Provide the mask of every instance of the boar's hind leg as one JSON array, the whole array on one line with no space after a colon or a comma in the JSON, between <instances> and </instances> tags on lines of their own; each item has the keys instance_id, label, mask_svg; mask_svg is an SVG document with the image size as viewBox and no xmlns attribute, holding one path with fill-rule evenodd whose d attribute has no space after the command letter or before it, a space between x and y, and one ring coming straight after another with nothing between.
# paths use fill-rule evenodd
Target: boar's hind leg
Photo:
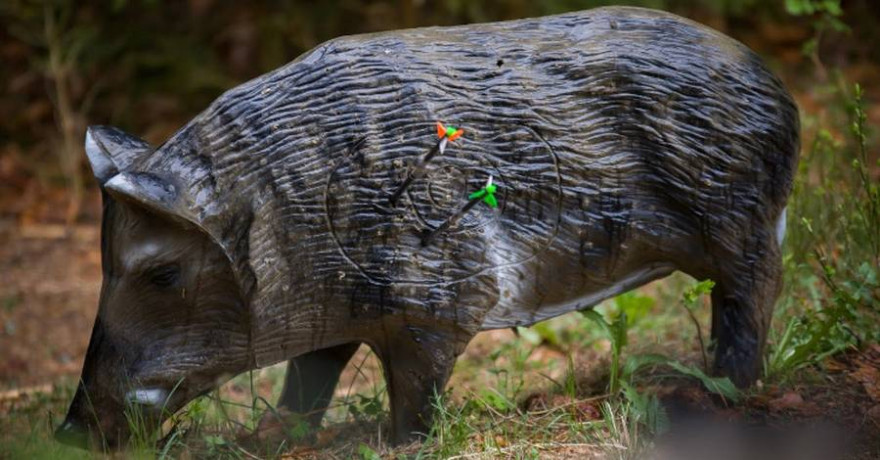
<instances>
[{"instance_id":1,"label":"boar's hind leg","mask_svg":"<svg viewBox=\"0 0 880 460\"><path fill-rule=\"evenodd\" d=\"M359 347L360 343L350 343L305 354L289 361L286 379L279 402L279 406L286 408L293 412L307 415L307 419L312 426L318 426L331 400L341 372Z\"/></svg>"},{"instance_id":2,"label":"boar's hind leg","mask_svg":"<svg viewBox=\"0 0 880 460\"><path fill-rule=\"evenodd\" d=\"M439 333L435 330L425 331L410 327L406 327L378 345L376 351L382 362L387 383L391 409L392 437L393 444L402 444L428 434L431 425L434 397L442 393L453 368L456 359L472 335L463 340L456 340L454 332Z\"/></svg>"},{"instance_id":3,"label":"boar's hind leg","mask_svg":"<svg viewBox=\"0 0 880 460\"><path fill-rule=\"evenodd\" d=\"M749 240L749 246L739 254L717 259L719 268L713 279L716 283L712 293L712 336L716 347L714 369L715 374L727 376L739 387L748 387L761 375L764 348L775 302L781 289L782 268L780 251L775 239L763 234Z\"/></svg>"}]
</instances>

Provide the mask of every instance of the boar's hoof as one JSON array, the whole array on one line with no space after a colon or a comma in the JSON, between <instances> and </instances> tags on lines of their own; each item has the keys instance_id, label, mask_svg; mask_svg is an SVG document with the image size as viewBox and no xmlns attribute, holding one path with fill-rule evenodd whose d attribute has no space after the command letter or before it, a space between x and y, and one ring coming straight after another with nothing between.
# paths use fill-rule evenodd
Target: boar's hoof
<instances>
[{"instance_id":1,"label":"boar's hoof","mask_svg":"<svg viewBox=\"0 0 880 460\"><path fill-rule=\"evenodd\" d=\"M89 446L89 430L85 427L67 418L56 430L54 434L55 439L63 444L82 449L87 449Z\"/></svg>"},{"instance_id":2,"label":"boar's hoof","mask_svg":"<svg viewBox=\"0 0 880 460\"><path fill-rule=\"evenodd\" d=\"M723 355L716 357L716 362L714 372L717 375L728 377L740 389L748 388L760 377L762 369L759 358L755 351L747 355L743 354L736 356L732 348L727 348L728 352Z\"/></svg>"}]
</instances>

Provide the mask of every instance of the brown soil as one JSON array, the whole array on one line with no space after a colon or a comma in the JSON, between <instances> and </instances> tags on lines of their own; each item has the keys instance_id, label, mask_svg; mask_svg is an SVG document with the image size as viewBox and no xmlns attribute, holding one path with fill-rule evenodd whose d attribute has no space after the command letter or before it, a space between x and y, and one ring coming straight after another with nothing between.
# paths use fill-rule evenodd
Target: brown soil
<instances>
[{"instance_id":1,"label":"brown soil","mask_svg":"<svg viewBox=\"0 0 880 460\"><path fill-rule=\"evenodd\" d=\"M742 403L729 407L723 402L710 396L703 389L687 384L660 389L661 398L671 418L673 428L658 440L658 459L712 458L719 460L740 458L818 460L843 458L850 459L880 459L880 346L875 345L862 352L852 351L826 361L822 369L808 369L796 377L798 383L783 387L760 387Z\"/></svg>"},{"instance_id":2,"label":"brown soil","mask_svg":"<svg viewBox=\"0 0 880 460\"><path fill-rule=\"evenodd\" d=\"M76 375L81 367L96 312L101 281L99 231L97 225L69 227L63 226L44 225L15 228L0 237L0 341L0 390L49 383L61 376Z\"/></svg>"}]
</instances>

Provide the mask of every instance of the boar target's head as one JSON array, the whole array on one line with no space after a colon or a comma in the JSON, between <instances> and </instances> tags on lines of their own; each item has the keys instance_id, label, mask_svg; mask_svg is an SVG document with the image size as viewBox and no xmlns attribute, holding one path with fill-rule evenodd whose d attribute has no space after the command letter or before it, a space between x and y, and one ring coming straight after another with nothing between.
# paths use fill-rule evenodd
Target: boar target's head
<instances>
[{"instance_id":1,"label":"boar target's head","mask_svg":"<svg viewBox=\"0 0 880 460\"><path fill-rule=\"evenodd\" d=\"M136 166L140 158L154 153L149 145L114 128L94 127L88 131L86 143L87 154L103 196L102 259L103 281L99 306L79 385L66 417L55 435L61 440L81 446L114 447L127 442L132 426L154 427L194 397L215 387L219 381L246 369L248 365L249 324L246 306L230 262L222 248L204 230L177 211L180 192L174 178L136 172Z\"/></svg>"}]
</instances>

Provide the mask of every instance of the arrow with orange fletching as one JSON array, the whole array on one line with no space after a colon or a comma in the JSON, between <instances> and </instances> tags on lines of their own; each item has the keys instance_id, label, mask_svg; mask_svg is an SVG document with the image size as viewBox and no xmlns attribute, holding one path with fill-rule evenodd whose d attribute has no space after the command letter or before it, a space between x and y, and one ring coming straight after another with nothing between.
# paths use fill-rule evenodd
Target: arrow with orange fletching
<instances>
[{"instance_id":1,"label":"arrow with orange fletching","mask_svg":"<svg viewBox=\"0 0 880 460\"><path fill-rule=\"evenodd\" d=\"M436 123L437 135L439 139L438 143L412 168L404 181L389 198L389 202L392 206L396 206L397 202L405 191L412 183L416 179L424 176L426 172L426 165L438 154L443 155L447 144L458 139L465 133L463 129L452 126L444 126L442 122L438 121Z\"/></svg>"},{"instance_id":2,"label":"arrow with orange fletching","mask_svg":"<svg viewBox=\"0 0 880 460\"><path fill-rule=\"evenodd\" d=\"M442 139L445 137L450 142L454 141L460 137L464 134L464 130L453 126L444 126L441 121L437 121L436 124L438 138Z\"/></svg>"}]
</instances>

